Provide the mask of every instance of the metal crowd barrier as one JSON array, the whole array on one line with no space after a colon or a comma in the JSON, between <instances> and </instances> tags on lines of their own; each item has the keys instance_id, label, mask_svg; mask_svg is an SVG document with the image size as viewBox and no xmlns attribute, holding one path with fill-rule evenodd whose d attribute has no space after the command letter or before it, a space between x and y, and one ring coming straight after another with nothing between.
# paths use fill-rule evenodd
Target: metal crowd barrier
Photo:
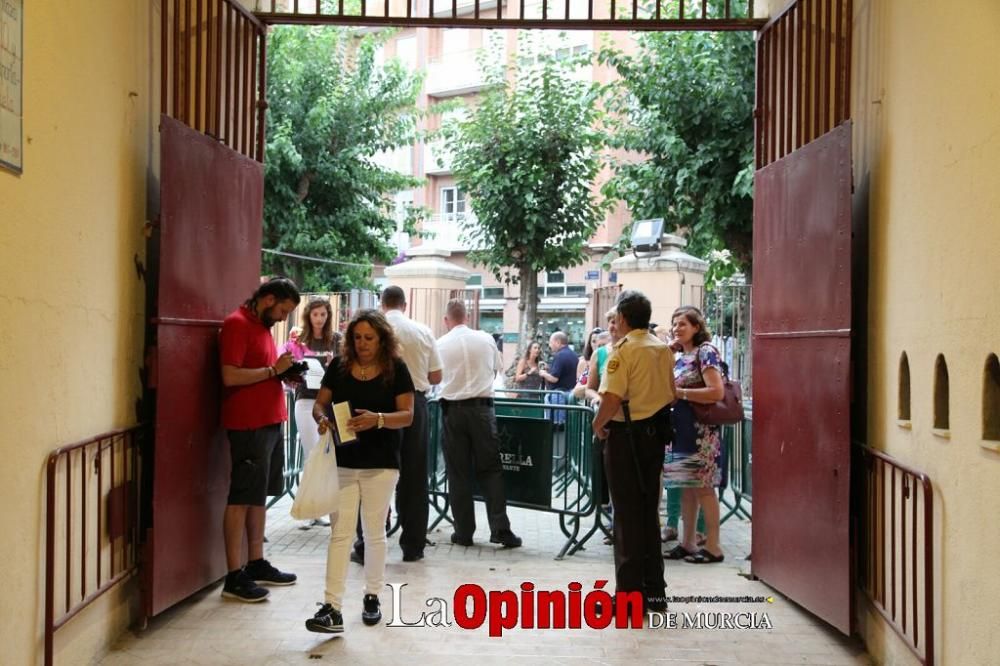
<instances>
[{"instance_id":1,"label":"metal crowd barrier","mask_svg":"<svg viewBox=\"0 0 1000 666\"><path fill-rule=\"evenodd\" d=\"M288 419L282 426L282 438L284 449L284 466L283 470L284 486L283 492L279 495L272 497L265 507L269 509L286 495L295 500L295 490L298 486L304 461L301 447L298 440L298 435L294 415L294 393L286 390L286 395Z\"/></svg>"},{"instance_id":2,"label":"metal crowd barrier","mask_svg":"<svg viewBox=\"0 0 1000 666\"><path fill-rule=\"evenodd\" d=\"M572 404L544 404L544 396L553 392L512 390L497 393L518 393L516 398L497 398L495 402L501 459L503 464L507 505L558 514L560 528L566 540L555 559L560 559L581 549L597 531L610 532L602 521L603 513L599 511L602 467L598 464L598 453L591 430L594 410L587 406ZM448 513L448 484L443 451L443 422L439 400L433 399L428 402L430 433L428 452L429 498L432 511L431 530L443 521L453 522ZM582 522L591 515L595 516L594 524L585 533Z\"/></svg>"},{"instance_id":3,"label":"metal crowd barrier","mask_svg":"<svg viewBox=\"0 0 1000 666\"><path fill-rule=\"evenodd\" d=\"M745 418L743 422L737 425L723 426L722 437L726 460L724 473L728 482L719 491L720 504L726 512L721 516L720 525L733 516L739 519L752 519L751 510L747 505L752 503L752 482L751 478L752 452L752 408L746 408L744 414ZM727 496L727 492L732 495L732 502Z\"/></svg>"}]
</instances>

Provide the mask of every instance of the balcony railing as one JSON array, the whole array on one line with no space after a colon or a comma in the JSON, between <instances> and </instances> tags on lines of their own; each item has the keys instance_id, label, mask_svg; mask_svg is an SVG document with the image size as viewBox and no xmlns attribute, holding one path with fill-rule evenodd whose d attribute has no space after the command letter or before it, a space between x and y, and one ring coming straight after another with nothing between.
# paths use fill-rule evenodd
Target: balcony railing
<instances>
[{"instance_id":1,"label":"balcony railing","mask_svg":"<svg viewBox=\"0 0 1000 666\"><path fill-rule=\"evenodd\" d=\"M472 249L467 234L463 234L463 220L471 223L475 223L475 216L471 213L460 213L458 214L434 214L423 226L423 230L432 234L434 236L423 241L428 245L453 251L467 251Z\"/></svg>"},{"instance_id":2,"label":"balcony railing","mask_svg":"<svg viewBox=\"0 0 1000 666\"><path fill-rule=\"evenodd\" d=\"M454 53L444 54L428 63L425 90L428 95L436 97L450 97L470 93L483 89L486 85L486 80L477 62L477 50L470 49Z\"/></svg>"},{"instance_id":3,"label":"balcony railing","mask_svg":"<svg viewBox=\"0 0 1000 666\"><path fill-rule=\"evenodd\" d=\"M446 149L444 142L439 140L425 143L423 155L423 169L425 174L432 175L443 175L452 173L452 166L453 156L451 152Z\"/></svg>"}]
</instances>

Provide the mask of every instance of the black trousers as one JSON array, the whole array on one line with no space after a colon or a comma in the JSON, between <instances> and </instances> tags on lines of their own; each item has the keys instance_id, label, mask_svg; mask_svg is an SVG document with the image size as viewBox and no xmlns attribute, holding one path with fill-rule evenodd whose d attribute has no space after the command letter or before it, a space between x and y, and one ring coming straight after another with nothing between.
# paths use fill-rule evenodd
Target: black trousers
<instances>
[{"instance_id":1,"label":"black trousers","mask_svg":"<svg viewBox=\"0 0 1000 666\"><path fill-rule=\"evenodd\" d=\"M429 434L429 426L426 397L423 392L414 392L413 421L411 426L404 429L402 435L401 460L400 474L396 489L396 509L401 531L399 542L404 553L422 553L425 546L429 511L428 498L427 453Z\"/></svg>"},{"instance_id":2,"label":"black trousers","mask_svg":"<svg viewBox=\"0 0 1000 666\"><path fill-rule=\"evenodd\" d=\"M659 484L665 449L669 437L667 428L656 425L652 418L634 423L635 455L625 425L612 423L604 451L604 462L611 498L614 508L614 554L616 581L616 590L626 592L641 591L647 600L662 600L665 594L664 567L661 553L658 516Z\"/></svg>"},{"instance_id":3,"label":"black trousers","mask_svg":"<svg viewBox=\"0 0 1000 666\"><path fill-rule=\"evenodd\" d=\"M449 500L454 521L455 535L462 540L471 540L476 528L473 500L472 478L476 479L480 490L485 500L491 536L510 531L510 524L506 511L506 503L499 449L495 413L492 406L450 404L444 407L443 447L448 480Z\"/></svg>"},{"instance_id":4,"label":"black trousers","mask_svg":"<svg viewBox=\"0 0 1000 666\"><path fill-rule=\"evenodd\" d=\"M413 421L410 427L403 429L402 434L400 475L396 487L395 506L401 530L399 542L404 554L423 553L425 545L429 511L427 467L427 450L429 438L429 423L425 393L414 391ZM363 554L364 544L360 514L356 526L356 539L353 547L359 554ZM386 529L391 529L387 518Z\"/></svg>"}]
</instances>

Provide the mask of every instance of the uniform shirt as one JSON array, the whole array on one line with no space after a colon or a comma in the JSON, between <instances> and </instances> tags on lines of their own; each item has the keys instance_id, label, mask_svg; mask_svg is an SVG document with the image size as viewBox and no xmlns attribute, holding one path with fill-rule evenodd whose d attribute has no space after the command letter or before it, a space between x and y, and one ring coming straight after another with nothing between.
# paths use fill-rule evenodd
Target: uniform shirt
<instances>
[{"instance_id":1,"label":"uniform shirt","mask_svg":"<svg viewBox=\"0 0 1000 666\"><path fill-rule=\"evenodd\" d=\"M549 369L549 373L557 378L557 382L553 383L547 383L549 388L559 390L567 391L572 390L575 385L577 380L576 375L579 359L575 352L567 346L565 346L555 353Z\"/></svg>"},{"instance_id":2,"label":"uniform shirt","mask_svg":"<svg viewBox=\"0 0 1000 666\"><path fill-rule=\"evenodd\" d=\"M608 360L599 391L602 395L609 392L629 401L631 420L647 419L675 400L675 389L673 373L674 363L673 352L666 344L644 329L634 329L615 344L614 350ZM612 419L620 422L626 420L620 408Z\"/></svg>"},{"instance_id":3,"label":"uniform shirt","mask_svg":"<svg viewBox=\"0 0 1000 666\"><path fill-rule=\"evenodd\" d=\"M284 392L281 380L274 377L248 385L224 387L222 401L222 426L230 430L253 430L285 421L287 417ZM259 368L273 366L277 359L277 351L270 331L253 312L244 306L227 316L224 321L219 337L220 363L240 368Z\"/></svg>"},{"instance_id":4,"label":"uniform shirt","mask_svg":"<svg viewBox=\"0 0 1000 666\"><path fill-rule=\"evenodd\" d=\"M402 311L393 309L386 312L385 317L393 328L400 346L399 352L402 359L407 365L416 391L427 392L431 386L428 380L428 373L443 369L436 342L432 332L427 326L411 320Z\"/></svg>"},{"instance_id":5,"label":"uniform shirt","mask_svg":"<svg viewBox=\"0 0 1000 666\"><path fill-rule=\"evenodd\" d=\"M483 331L475 331L462 324L454 328L438 340L438 349L442 363L441 398L448 400L462 400L472 398L492 398L495 375L502 366L502 358L494 340L489 334Z\"/></svg>"}]
</instances>

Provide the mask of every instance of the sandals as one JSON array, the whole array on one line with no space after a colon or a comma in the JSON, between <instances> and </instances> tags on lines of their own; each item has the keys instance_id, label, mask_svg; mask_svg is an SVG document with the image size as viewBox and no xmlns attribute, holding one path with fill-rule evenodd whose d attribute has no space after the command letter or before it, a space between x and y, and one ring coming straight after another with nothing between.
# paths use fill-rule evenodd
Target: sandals
<instances>
[{"instance_id":1,"label":"sandals","mask_svg":"<svg viewBox=\"0 0 1000 666\"><path fill-rule=\"evenodd\" d=\"M724 561L724 554L716 555L703 548L696 553L690 554L684 558L684 561L689 563L698 564L719 563Z\"/></svg>"},{"instance_id":2,"label":"sandals","mask_svg":"<svg viewBox=\"0 0 1000 666\"><path fill-rule=\"evenodd\" d=\"M669 560L680 560L697 555L697 553L693 553L684 548L682 545L678 544L677 546L663 554L663 558Z\"/></svg>"}]
</instances>

